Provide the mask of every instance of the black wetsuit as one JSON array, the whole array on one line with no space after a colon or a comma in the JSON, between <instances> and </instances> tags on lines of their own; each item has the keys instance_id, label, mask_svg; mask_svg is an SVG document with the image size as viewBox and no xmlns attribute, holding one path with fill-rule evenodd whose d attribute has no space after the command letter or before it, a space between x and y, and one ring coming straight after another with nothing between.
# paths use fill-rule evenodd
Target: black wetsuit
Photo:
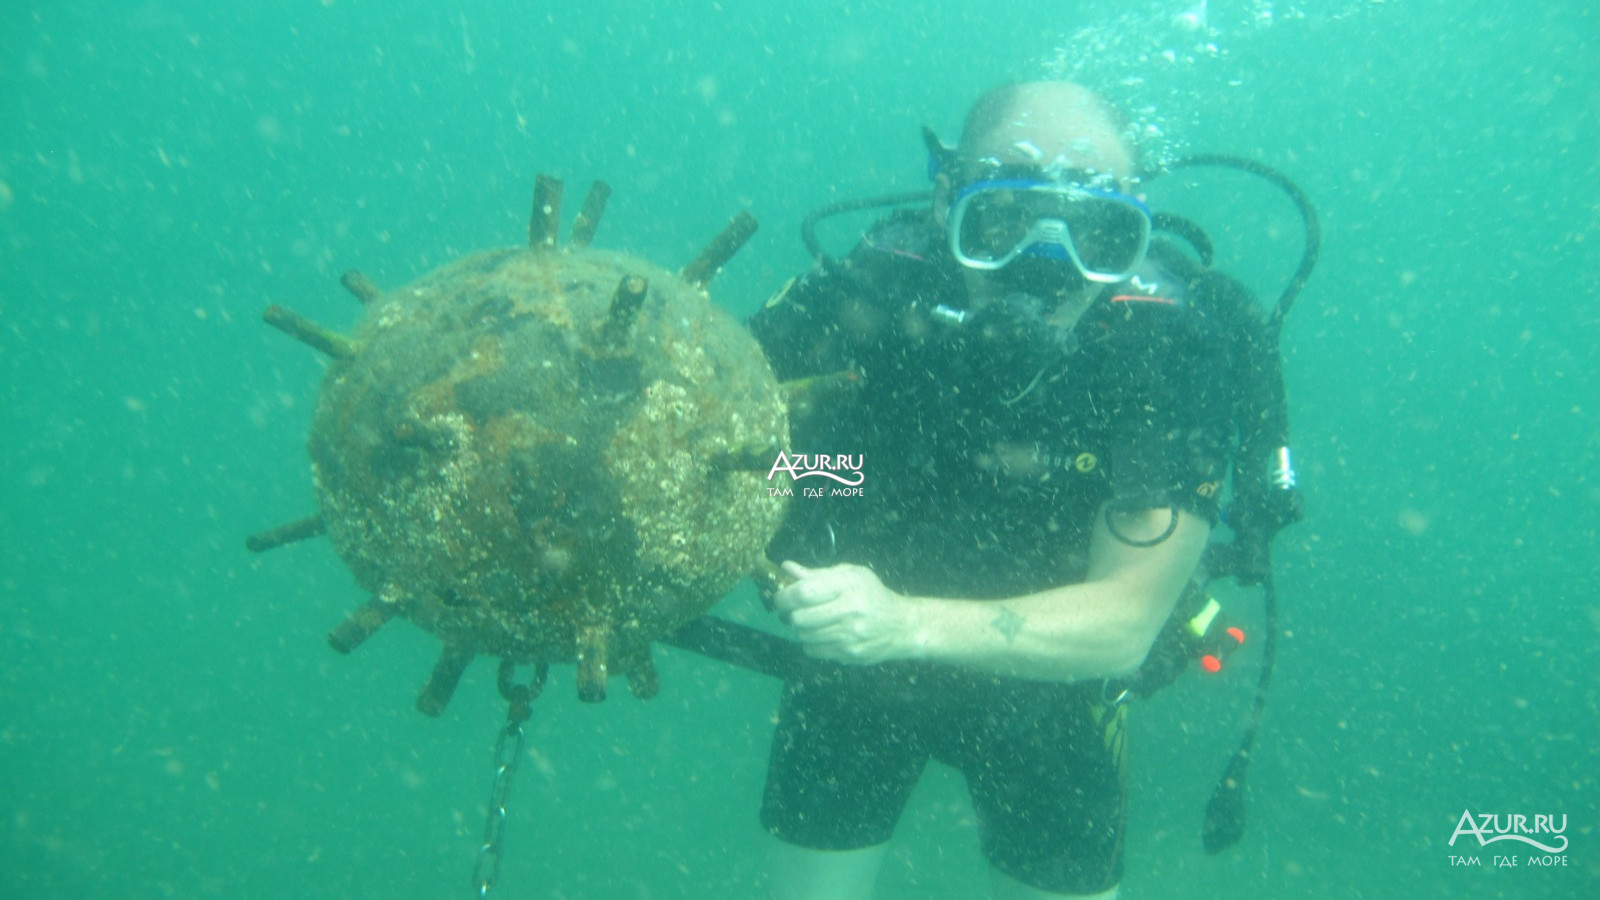
<instances>
[{"instance_id":1,"label":"black wetsuit","mask_svg":"<svg viewBox=\"0 0 1600 900\"><path fill-rule=\"evenodd\" d=\"M1174 249L1156 247L1136 277L1101 291L1070 331L1050 324L1038 300L1018 295L970 309L962 272L927 213L902 213L879 223L846 259L798 278L750 322L782 380L852 371L794 403L793 452L860 455L864 477L861 496L830 496L837 485L819 477L798 481L789 516L769 555L815 565L850 562L870 567L890 589L913 594L995 600L1084 580L1094 520L1106 503L1130 509L1177 507L1215 520L1217 496L1235 442L1240 322L1251 304L1235 281L1197 268ZM787 684L762 817L770 831L791 843L823 849L853 849L886 841L928 756L959 767L968 778L988 859L1015 878L1051 891L1104 891L1120 879L1124 805L1121 717L1099 703L1101 686L1022 681L929 664L845 668ZM824 498L804 496L802 487L824 487Z\"/></svg>"}]
</instances>

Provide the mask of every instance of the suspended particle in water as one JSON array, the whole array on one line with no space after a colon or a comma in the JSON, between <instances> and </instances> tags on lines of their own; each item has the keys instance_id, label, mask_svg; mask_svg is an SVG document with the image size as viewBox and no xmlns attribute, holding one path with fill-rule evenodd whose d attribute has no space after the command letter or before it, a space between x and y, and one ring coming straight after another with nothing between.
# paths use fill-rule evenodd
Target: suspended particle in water
<instances>
[{"instance_id":1,"label":"suspended particle in water","mask_svg":"<svg viewBox=\"0 0 1600 900\"><path fill-rule=\"evenodd\" d=\"M1186 31L1199 31L1207 28L1207 0L1201 0L1198 4L1174 16L1172 21L1175 26Z\"/></svg>"}]
</instances>

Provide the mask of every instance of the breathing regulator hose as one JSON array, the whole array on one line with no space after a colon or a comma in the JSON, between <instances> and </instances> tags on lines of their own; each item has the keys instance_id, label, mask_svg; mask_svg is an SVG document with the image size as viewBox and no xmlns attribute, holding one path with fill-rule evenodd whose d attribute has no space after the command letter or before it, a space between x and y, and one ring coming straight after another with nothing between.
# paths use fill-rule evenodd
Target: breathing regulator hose
<instances>
[{"instance_id":1,"label":"breathing regulator hose","mask_svg":"<svg viewBox=\"0 0 1600 900\"><path fill-rule=\"evenodd\" d=\"M1283 386L1280 341L1283 321L1317 264L1322 234L1314 204L1301 188L1283 174L1259 162L1230 155L1204 154L1180 158L1171 168L1215 166L1235 169L1260 177L1280 189L1295 204L1303 220L1304 244L1300 262L1267 317L1260 347L1254 348L1251 408L1241 440L1235 470L1235 499L1231 519L1236 534L1229 552L1221 555L1222 569L1243 584L1261 584L1265 620L1261 667L1246 728L1208 803L1202 828L1202 843L1208 854L1220 853L1242 838L1246 820L1246 777L1275 667L1277 628L1277 598L1271 563L1271 544L1278 531L1303 517L1303 508L1289 454L1287 404Z\"/></svg>"}]
</instances>

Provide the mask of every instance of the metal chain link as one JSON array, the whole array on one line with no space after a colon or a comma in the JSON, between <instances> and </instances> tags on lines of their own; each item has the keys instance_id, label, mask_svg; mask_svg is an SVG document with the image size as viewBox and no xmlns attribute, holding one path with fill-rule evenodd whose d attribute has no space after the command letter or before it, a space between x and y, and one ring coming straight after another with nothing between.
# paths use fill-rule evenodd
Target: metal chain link
<instances>
[{"instance_id":1,"label":"metal chain link","mask_svg":"<svg viewBox=\"0 0 1600 900\"><path fill-rule=\"evenodd\" d=\"M498 881L503 855L503 843L508 803L516 770L524 751L523 723L531 717L531 701L538 696L547 675L547 666L539 665L529 685L513 684L514 664L508 660L502 660L497 679L500 692L508 702L507 722L498 736L494 753L495 775L491 790L484 834L473 873L473 888L477 897L484 898Z\"/></svg>"},{"instance_id":2,"label":"metal chain link","mask_svg":"<svg viewBox=\"0 0 1600 900\"><path fill-rule=\"evenodd\" d=\"M485 897L496 883L500 872L507 804L512 787L514 775L524 747L524 734L521 723L513 713L501 731L495 747L495 776L491 791L483 841L480 847L473 875L473 885L478 897Z\"/></svg>"}]
</instances>

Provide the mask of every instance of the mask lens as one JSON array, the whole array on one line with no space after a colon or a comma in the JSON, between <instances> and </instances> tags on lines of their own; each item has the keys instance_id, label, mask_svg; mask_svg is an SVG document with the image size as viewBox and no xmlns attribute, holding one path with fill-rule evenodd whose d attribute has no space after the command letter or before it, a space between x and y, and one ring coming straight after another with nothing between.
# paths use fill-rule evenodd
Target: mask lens
<instances>
[{"instance_id":1,"label":"mask lens","mask_svg":"<svg viewBox=\"0 0 1600 900\"><path fill-rule=\"evenodd\" d=\"M961 251L970 258L985 263L997 263L1025 243L1036 218L1030 202L1020 202L1027 199L1027 193L1009 189L987 189L976 194L969 200L959 236Z\"/></svg>"},{"instance_id":2,"label":"mask lens","mask_svg":"<svg viewBox=\"0 0 1600 900\"><path fill-rule=\"evenodd\" d=\"M978 186L955 205L960 211L954 237L958 257L968 263L988 267L1004 266L1020 254L1065 260L1073 257L1085 275L1102 280L1123 276L1138 263L1149 235L1149 218L1138 202L1123 195L1037 183L1011 182Z\"/></svg>"},{"instance_id":3,"label":"mask lens","mask_svg":"<svg viewBox=\"0 0 1600 900\"><path fill-rule=\"evenodd\" d=\"M1079 260L1086 273L1114 274L1127 272L1137 264L1148 233L1148 220L1143 211L1131 204L1117 199L1087 195L1078 195L1067 203L1068 209L1063 217Z\"/></svg>"}]
</instances>

